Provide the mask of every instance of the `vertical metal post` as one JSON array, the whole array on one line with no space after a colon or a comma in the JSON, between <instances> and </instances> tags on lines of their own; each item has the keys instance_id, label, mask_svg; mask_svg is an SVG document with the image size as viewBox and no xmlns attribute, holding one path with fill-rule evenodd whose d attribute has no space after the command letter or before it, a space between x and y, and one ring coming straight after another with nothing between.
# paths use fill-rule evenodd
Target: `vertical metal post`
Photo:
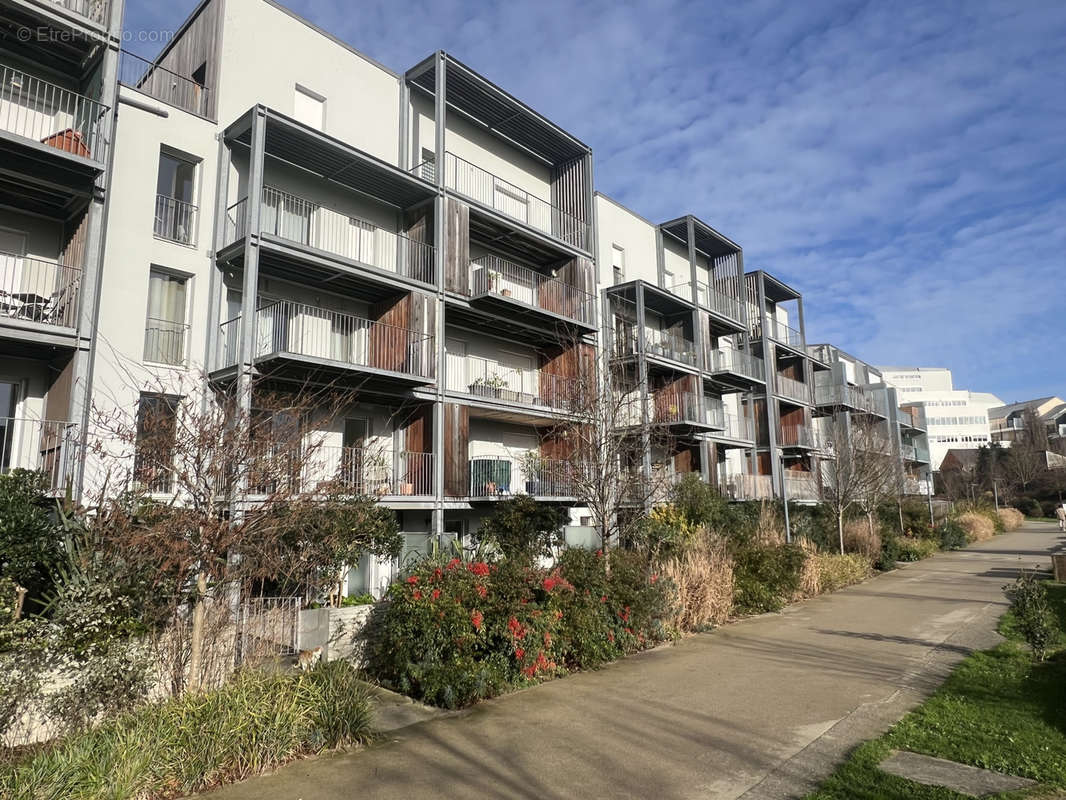
<instances>
[{"instance_id":1,"label":"vertical metal post","mask_svg":"<svg viewBox=\"0 0 1066 800\"><path fill-rule=\"evenodd\" d=\"M993 479L995 509L998 515L999 508L998 495L998 479Z\"/></svg>"},{"instance_id":2,"label":"vertical metal post","mask_svg":"<svg viewBox=\"0 0 1066 800\"><path fill-rule=\"evenodd\" d=\"M652 472L652 465L650 449L650 422L648 372L645 343L645 327L646 321L645 308L644 281L637 281L636 286L637 318L637 347L638 381L641 404L641 428L642 468L643 476L647 486L651 486Z\"/></svg>"},{"instance_id":3,"label":"vertical metal post","mask_svg":"<svg viewBox=\"0 0 1066 800\"><path fill-rule=\"evenodd\" d=\"M435 130L435 163L434 176L438 193L434 201L434 234L436 274L435 354L437 360L436 393L433 410L434 492L434 508L431 517L431 534L439 547L443 547L444 525L444 495L445 491L444 434L445 403L444 394L446 362L445 351L445 276L446 252L449 245L447 238L447 199L445 195L445 167L447 108L447 59L444 51L437 52L435 68L434 116Z\"/></svg>"},{"instance_id":4,"label":"vertical metal post","mask_svg":"<svg viewBox=\"0 0 1066 800\"><path fill-rule=\"evenodd\" d=\"M779 408L774 392L774 376L776 372L775 360L776 356L776 346L771 340L769 333L764 272L758 271L757 276L757 286L763 358L764 362L764 375L766 388L765 401L767 420L768 443L771 465L771 476L775 485L783 486L782 479L783 466L781 457L778 451L777 430L780 418Z\"/></svg>"},{"instance_id":5,"label":"vertical metal post","mask_svg":"<svg viewBox=\"0 0 1066 800\"><path fill-rule=\"evenodd\" d=\"M935 522L933 506L933 470L927 470L927 493L928 507L930 518L930 525L935 527Z\"/></svg>"},{"instance_id":6,"label":"vertical metal post","mask_svg":"<svg viewBox=\"0 0 1066 800\"><path fill-rule=\"evenodd\" d=\"M665 278L665 257L664 250L663 235L661 226L656 226L655 232L656 242L656 264L657 274L656 281L657 285L664 288Z\"/></svg>"},{"instance_id":7,"label":"vertical metal post","mask_svg":"<svg viewBox=\"0 0 1066 800\"><path fill-rule=\"evenodd\" d=\"M208 326L205 345L204 364L207 371L217 366L219 329L221 310L225 295L225 290L217 260L217 254L224 244L227 217L229 172L231 163L231 152L225 141L224 135L219 134L218 162L216 171L214 227L212 236L211 269L209 291Z\"/></svg>"},{"instance_id":8,"label":"vertical metal post","mask_svg":"<svg viewBox=\"0 0 1066 800\"><path fill-rule=\"evenodd\" d=\"M266 108L257 105L252 112L245 219L244 269L242 293L242 319L239 328L239 353L237 387L237 400L240 411L247 417L251 411L251 387L254 370L256 343L256 321L258 282L259 227L265 155Z\"/></svg>"},{"instance_id":9,"label":"vertical metal post","mask_svg":"<svg viewBox=\"0 0 1066 800\"><path fill-rule=\"evenodd\" d=\"M791 543L791 531L790 524L789 501L786 482L783 470L780 481L781 495L783 504L786 539L786 543Z\"/></svg>"}]
</instances>

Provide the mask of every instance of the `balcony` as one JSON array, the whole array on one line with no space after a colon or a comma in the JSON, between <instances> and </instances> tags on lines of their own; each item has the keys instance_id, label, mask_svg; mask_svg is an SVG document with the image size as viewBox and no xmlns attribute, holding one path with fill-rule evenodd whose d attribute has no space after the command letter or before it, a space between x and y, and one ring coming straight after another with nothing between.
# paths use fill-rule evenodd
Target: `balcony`
<instances>
[{"instance_id":1,"label":"balcony","mask_svg":"<svg viewBox=\"0 0 1066 800\"><path fill-rule=\"evenodd\" d=\"M198 208L194 205L169 196L159 194L156 199L154 223L154 235L158 238L192 247L196 247L196 239Z\"/></svg>"},{"instance_id":2,"label":"balcony","mask_svg":"<svg viewBox=\"0 0 1066 800\"><path fill-rule=\"evenodd\" d=\"M809 405L811 402L811 394L809 384L790 378L780 374L775 374L775 388L776 394L780 397L797 402Z\"/></svg>"},{"instance_id":3,"label":"balcony","mask_svg":"<svg viewBox=\"0 0 1066 800\"><path fill-rule=\"evenodd\" d=\"M444 163L444 182L447 188L506 217L582 251L589 252L590 246L589 225L571 214L483 169L447 151Z\"/></svg>"},{"instance_id":4,"label":"balcony","mask_svg":"<svg viewBox=\"0 0 1066 800\"><path fill-rule=\"evenodd\" d=\"M145 331L144 361L173 366L184 366L187 358L187 343L190 326L185 323L153 318L147 318Z\"/></svg>"},{"instance_id":5,"label":"balcony","mask_svg":"<svg viewBox=\"0 0 1066 800\"><path fill-rule=\"evenodd\" d=\"M432 335L351 315L287 301L279 301L263 306L257 311L254 354L257 361L280 360L302 362L306 364L403 376L415 383L427 383L433 380L435 356ZM241 320L239 316L220 324L218 368L224 369L238 364Z\"/></svg>"},{"instance_id":6,"label":"balcony","mask_svg":"<svg viewBox=\"0 0 1066 800\"><path fill-rule=\"evenodd\" d=\"M720 316L739 324L741 320L741 306L739 298L722 292L707 283L700 281L697 285L697 301L700 306L713 312Z\"/></svg>"},{"instance_id":7,"label":"balcony","mask_svg":"<svg viewBox=\"0 0 1066 800\"><path fill-rule=\"evenodd\" d=\"M803 335L798 330L787 325L772 317L767 317L767 332L770 339L800 352L806 352ZM763 337L760 324L756 323L753 333L753 338L759 339Z\"/></svg>"},{"instance_id":8,"label":"balcony","mask_svg":"<svg viewBox=\"0 0 1066 800\"><path fill-rule=\"evenodd\" d=\"M692 392L661 391L652 393L653 414L651 423L662 425L685 425L699 427L720 429L724 427L723 410L720 404L708 401L705 407L701 412L699 394Z\"/></svg>"},{"instance_id":9,"label":"balcony","mask_svg":"<svg viewBox=\"0 0 1066 800\"><path fill-rule=\"evenodd\" d=\"M206 116L209 108L209 90L205 86L123 49L120 53L118 72L118 81L126 86L167 104L200 116Z\"/></svg>"},{"instance_id":10,"label":"balcony","mask_svg":"<svg viewBox=\"0 0 1066 800\"><path fill-rule=\"evenodd\" d=\"M721 494L728 499L736 501L767 500L773 499L774 495L772 477L767 475L733 474L723 480L720 487Z\"/></svg>"},{"instance_id":11,"label":"balcony","mask_svg":"<svg viewBox=\"0 0 1066 800\"><path fill-rule=\"evenodd\" d=\"M110 22L111 6L110 0L44 0L45 5L54 5L73 13L95 24L107 28Z\"/></svg>"},{"instance_id":12,"label":"balcony","mask_svg":"<svg viewBox=\"0 0 1066 800\"><path fill-rule=\"evenodd\" d=\"M489 400L560 411L569 411L579 407L582 402L584 385L581 380L547 373L540 370L505 367L496 362L481 357L448 355L446 359L446 387L448 391L462 393Z\"/></svg>"},{"instance_id":13,"label":"balcony","mask_svg":"<svg viewBox=\"0 0 1066 800\"><path fill-rule=\"evenodd\" d=\"M787 470L783 480L785 496L789 501L808 501L812 502L820 500L821 494L817 476L812 473L806 473Z\"/></svg>"},{"instance_id":14,"label":"balcony","mask_svg":"<svg viewBox=\"0 0 1066 800\"><path fill-rule=\"evenodd\" d=\"M913 462L917 460L917 451L914 445L906 444L900 444L900 453L903 460Z\"/></svg>"},{"instance_id":15,"label":"balcony","mask_svg":"<svg viewBox=\"0 0 1066 800\"><path fill-rule=\"evenodd\" d=\"M765 379L765 367L763 359L745 352L731 349L706 350L706 362L709 372L717 378L725 378L732 384L738 384L745 388L754 383L763 383Z\"/></svg>"},{"instance_id":16,"label":"balcony","mask_svg":"<svg viewBox=\"0 0 1066 800\"><path fill-rule=\"evenodd\" d=\"M733 440L745 442L753 442L755 438L755 429L754 422L750 417L737 415L726 412L722 413L722 430L721 437Z\"/></svg>"},{"instance_id":17,"label":"balcony","mask_svg":"<svg viewBox=\"0 0 1066 800\"><path fill-rule=\"evenodd\" d=\"M472 301L490 304L504 314L521 314L534 311L540 324L552 325L562 319L578 323L591 330L595 325L595 296L555 278L495 256L483 256L470 263L469 287Z\"/></svg>"},{"instance_id":18,"label":"balcony","mask_svg":"<svg viewBox=\"0 0 1066 800\"><path fill-rule=\"evenodd\" d=\"M644 328L644 345L646 355L651 358L662 358L695 367L698 361L694 342L678 334L658 329ZM615 357L633 357L639 353L638 332L634 325L616 325L613 337L614 346L613 350Z\"/></svg>"},{"instance_id":19,"label":"balcony","mask_svg":"<svg viewBox=\"0 0 1066 800\"><path fill-rule=\"evenodd\" d=\"M425 283L435 283L435 249L432 245L412 240L408 236L383 229L370 222L273 187L264 187L259 222L255 229L262 235L298 245L331 256ZM249 233L246 198L228 207L223 242L223 248L241 240Z\"/></svg>"},{"instance_id":20,"label":"balcony","mask_svg":"<svg viewBox=\"0 0 1066 800\"><path fill-rule=\"evenodd\" d=\"M398 498L434 496L434 457L433 453L380 450L368 447L322 446L315 451L302 471L300 488L308 493L327 486L333 489L339 487L354 494L383 498L393 497Z\"/></svg>"},{"instance_id":21,"label":"balcony","mask_svg":"<svg viewBox=\"0 0 1066 800\"><path fill-rule=\"evenodd\" d=\"M881 402L882 398L870 392L858 387L847 385L815 384L815 400L817 405L824 406L837 406L884 416L886 411Z\"/></svg>"},{"instance_id":22,"label":"balcony","mask_svg":"<svg viewBox=\"0 0 1066 800\"><path fill-rule=\"evenodd\" d=\"M778 438L778 446L785 448L791 448L813 450L817 445L817 438L813 430L805 425L784 425L780 426Z\"/></svg>"},{"instance_id":23,"label":"balcony","mask_svg":"<svg viewBox=\"0 0 1066 800\"><path fill-rule=\"evenodd\" d=\"M521 459L494 457L476 457L469 460L470 478L469 498L483 500L502 499L521 493L540 498L576 499L580 492L578 468L574 463L565 460L545 459L531 452Z\"/></svg>"},{"instance_id":24,"label":"balcony","mask_svg":"<svg viewBox=\"0 0 1066 800\"><path fill-rule=\"evenodd\" d=\"M78 429L75 423L10 417L0 417L0 472L6 473L17 468L39 471L44 475L48 490L56 492L62 492L73 479L78 449Z\"/></svg>"},{"instance_id":25,"label":"balcony","mask_svg":"<svg viewBox=\"0 0 1066 800\"><path fill-rule=\"evenodd\" d=\"M0 252L0 323L15 320L58 328L76 329L81 275L81 269L61 264L53 261Z\"/></svg>"},{"instance_id":26,"label":"balcony","mask_svg":"<svg viewBox=\"0 0 1066 800\"><path fill-rule=\"evenodd\" d=\"M106 161L105 132L108 107L95 100L6 65L0 66L0 130L31 144L36 151L46 153L62 153L98 170L103 168Z\"/></svg>"}]
</instances>

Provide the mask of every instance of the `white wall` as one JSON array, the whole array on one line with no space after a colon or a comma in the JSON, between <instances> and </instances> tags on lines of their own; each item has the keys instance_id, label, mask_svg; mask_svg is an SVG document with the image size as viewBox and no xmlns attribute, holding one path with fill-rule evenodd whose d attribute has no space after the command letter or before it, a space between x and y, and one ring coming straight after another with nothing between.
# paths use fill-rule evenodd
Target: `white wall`
<instances>
[{"instance_id":1,"label":"white wall","mask_svg":"<svg viewBox=\"0 0 1066 800\"><path fill-rule=\"evenodd\" d=\"M643 218L597 192L595 199L598 225L597 236L597 259L600 289L613 285L612 266L612 245L619 245L625 251L625 281L642 280L657 285L658 281L655 226Z\"/></svg>"},{"instance_id":2,"label":"white wall","mask_svg":"<svg viewBox=\"0 0 1066 800\"><path fill-rule=\"evenodd\" d=\"M325 132L393 164L398 163L399 131L399 78L280 10L260 0L226 0L218 112L219 123L224 128L254 105L260 103L289 116L293 115L297 84L325 98Z\"/></svg>"}]
</instances>

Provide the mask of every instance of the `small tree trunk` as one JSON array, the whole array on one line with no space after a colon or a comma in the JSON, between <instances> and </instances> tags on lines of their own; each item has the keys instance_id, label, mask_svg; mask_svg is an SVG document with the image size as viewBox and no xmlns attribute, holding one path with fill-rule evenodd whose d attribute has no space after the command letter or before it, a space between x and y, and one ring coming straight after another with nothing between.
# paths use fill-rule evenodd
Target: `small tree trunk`
<instances>
[{"instance_id":1,"label":"small tree trunk","mask_svg":"<svg viewBox=\"0 0 1066 800\"><path fill-rule=\"evenodd\" d=\"M899 515L900 531L901 535L905 535L905 531L902 510L902 502L901 500L897 503Z\"/></svg>"},{"instance_id":2,"label":"small tree trunk","mask_svg":"<svg viewBox=\"0 0 1066 800\"><path fill-rule=\"evenodd\" d=\"M843 520L844 514L843 509L839 509L837 517L838 525L838 534L839 538L840 554L843 555L845 551L844 546L844 525Z\"/></svg>"},{"instance_id":3,"label":"small tree trunk","mask_svg":"<svg viewBox=\"0 0 1066 800\"><path fill-rule=\"evenodd\" d=\"M197 576L197 595L193 607L192 622L190 637L189 677L188 686L191 691L199 691L201 687L201 678L205 612L205 597L207 589L207 583L206 574L201 570Z\"/></svg>"}]
</instances>

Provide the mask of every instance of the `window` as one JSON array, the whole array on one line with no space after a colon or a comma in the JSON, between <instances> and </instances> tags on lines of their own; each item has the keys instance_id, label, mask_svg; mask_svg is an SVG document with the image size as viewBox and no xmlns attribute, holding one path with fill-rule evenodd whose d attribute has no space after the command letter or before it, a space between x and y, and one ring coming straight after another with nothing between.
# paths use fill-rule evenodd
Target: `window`
<instances>
[{"instance_id":1,"label":"window","mask_svg":"<svg viewBox=\"0 0 1066 800\"><path fill-rule=\"evenodd\" d=\"M625 249L617 245L612 245L612 265L613 283L616 285L624 282L625 278Z\"/></svg>"},{"instance_id":2,"label":"window","mask_svg":"<svg viewBox=\"0 0 1066 800\"><path fill-rule=\"evenodd\" d=\"M320 130L324 130L325 98L303 87L296 84L294 98L294 111L293 115L296 120L313 128Z\"/></svg>"},{"instance_id":3,"label":"window","mask_svg":"<svg viewBox=\"0 0 1066 800\"><path fill-rule=\"evenodd\" d=\"M161 151L159 160L154 228L154 232L157 237L187 245L195 245L195 233L197 208L194 202L195 198L197 163L165 151Z\"/></svg>"},{"instance_id":4,"label":"window","mask_svg":"<svg viewBox=\"0 0 1066 800\"><path fill-rule=\"evenodd\" d=\"M134 479L150 493L169 493L173 491L173 463L175 451L178 398L160 394L142 394L139 401L137 419L137 435L134 470Z\"/></svg>"},{"instance_id":5,"label":"window","mask_svg":"<svg viewBox=\"0 0 1066 800\"><path fill-rule=\"evenodd\" d=\"M4 380L0 385L0 467L4 472L12 466L12 450L13 442L16 437L17 411L20 394L20 384Z\"/></svg>"},{"instance_id":6,"label":"window","mask_svg":"<svg viewBox=\"0 0 1066 800\"><path fill-rule=\"evenodd\" d=\"M187 289L188 278L152 268L149 281L149 296L145 335L144 361L172 365L184 365L186 356L186 334L189 327L186 323Z\"/></svg>"}]
</instances>

